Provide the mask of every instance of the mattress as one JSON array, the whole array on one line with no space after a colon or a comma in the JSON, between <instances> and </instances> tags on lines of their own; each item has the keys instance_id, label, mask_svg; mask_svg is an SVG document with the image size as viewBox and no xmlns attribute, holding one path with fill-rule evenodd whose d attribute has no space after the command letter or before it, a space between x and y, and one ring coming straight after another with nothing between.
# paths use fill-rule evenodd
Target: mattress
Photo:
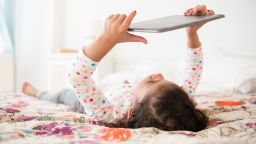
<instances>
[{"instance_id":1,"label":"mattress","mask_svg":"<svg viewBox=\"0 0 256 144\"><path fill-rule=\"evenodd\" d=\"M69 143L88 143L92 144L115 143L143 144L148 143L154 144L159 143L163 144L166 143L170 144L183 143L208 143L256 143L256 94L243 94L224 92L199 93L195 98L198 107L204 110L210 118L210 122L208 128L199 132L183 131L164 131L154 128L127 129L119 128L111 128L94 124L86 114L80 114L69 107L61 104L57 104L46 101L39 100L35 98L19 94L0 94L0 143Z\"/></svg>"}]
</instances>

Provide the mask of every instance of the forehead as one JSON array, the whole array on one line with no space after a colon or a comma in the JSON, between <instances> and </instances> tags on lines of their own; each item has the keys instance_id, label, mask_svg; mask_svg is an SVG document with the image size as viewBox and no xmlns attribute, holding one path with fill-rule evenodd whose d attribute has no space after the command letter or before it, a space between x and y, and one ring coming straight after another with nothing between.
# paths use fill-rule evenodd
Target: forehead
<instances>
[{"instance_id":1,"label":"forehead","mask_svg":"<svg viewBox=\"0 0 256 144\"><path fill-rule=\"evenodd\" d=\"M169 87L169 89L175 87L175 84L169 81L165 80L161 80L161 81L156 82L152 84L148 87L148 91L147 94L151 93L150 94L159 92L164 89L168 89Z\"/></svg>"}]
</instances>

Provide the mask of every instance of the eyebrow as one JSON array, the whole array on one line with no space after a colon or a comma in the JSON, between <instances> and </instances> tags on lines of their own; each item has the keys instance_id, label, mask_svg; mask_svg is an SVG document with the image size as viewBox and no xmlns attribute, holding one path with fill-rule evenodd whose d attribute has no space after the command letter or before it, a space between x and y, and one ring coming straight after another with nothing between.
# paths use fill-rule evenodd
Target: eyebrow
<instances>
[{"instance_id":1,"label":"eyebrow","mask_svg":"<svg viewBox=\"0 0 256 144\"><path fill-rule=\"evenodd\" d=\"M156 82L160 82L158 81L154 82L156 81L152 81L148 83L147 84L146 88L147 88L153 84L158 83Z\"/></svg>"}]
</instances>

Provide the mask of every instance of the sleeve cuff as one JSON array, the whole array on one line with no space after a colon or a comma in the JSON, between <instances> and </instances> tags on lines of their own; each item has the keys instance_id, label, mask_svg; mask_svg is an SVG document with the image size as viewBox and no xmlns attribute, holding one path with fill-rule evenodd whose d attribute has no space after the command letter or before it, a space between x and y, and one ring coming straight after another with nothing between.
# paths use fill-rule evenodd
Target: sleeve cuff
<instances>
[{"instance_id":1,"label":"sleeve cuff","mask_svg":"<svg viewBox=\"0 0 256 144\"><path fill-rule=\"evenodd\" d=\"M81 48L78 53L78 55L80 59L80 60L89 62L90 63L95 66L100 62L97 62L91 59L87 56L86 56L84 52L84 48Z\"/></svg>"},{"instance_id":2,"label":"sleeve cuff","mask_svg":"<svg viewBox=\"0 0 256 144\"><path fill-rule=\"evenodd\" d=\"M187 48L187 52L190 54L195 54L196 55L200 54L202 50L202 46L200 46L196 48Z\"/></svg>"}]
</instances>

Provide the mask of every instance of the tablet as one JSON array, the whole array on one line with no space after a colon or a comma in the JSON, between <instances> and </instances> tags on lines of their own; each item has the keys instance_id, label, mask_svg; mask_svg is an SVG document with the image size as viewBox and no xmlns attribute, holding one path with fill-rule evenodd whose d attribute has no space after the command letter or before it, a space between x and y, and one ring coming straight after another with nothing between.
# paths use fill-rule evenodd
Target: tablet
<instances>
[{"instance_id":1,"label":"tablet","mask_svg":"<svg viewBox=\"0 0 256 144\"><path fill-rule=\"evenodd\" d=\"M142 21L143 22L132 23L128 30L128 31L141 32L156 33L165 32L173 30L179 29L193 25L199 23L203 22L207 22L219 19L225 17L223 14L213 14L215 15L203 16L192 16L176 15L158 18L150 20Z\"/></svg>"}]
</instances>

